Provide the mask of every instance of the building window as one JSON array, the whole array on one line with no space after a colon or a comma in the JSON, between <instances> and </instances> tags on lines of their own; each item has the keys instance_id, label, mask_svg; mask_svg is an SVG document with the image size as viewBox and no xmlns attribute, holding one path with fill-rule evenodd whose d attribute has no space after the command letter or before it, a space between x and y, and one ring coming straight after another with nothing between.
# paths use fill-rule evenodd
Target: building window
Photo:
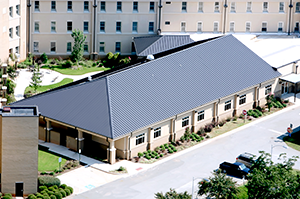
<instances>
[{"instance_id":1,"label":"building window","mask_svg":"<svg viewBox=\"0 0 300 199\"><path fill-rule=\"evenodd\" d=\"M279 5L279 12L284 12L284 2L280 2Z\"/></svg>"},{"instance_id":2,"label":"building window","mask_svg":"<svg viewBox=\"0 0 300 199\"><path fill-rule=\"evenodd\" d=\"M149 12L154 12L154 2L150 2L149 7Z\"/></svg>"},{"instance_id":3,"label":"building window","mask_svg":"<svg viewBox=\"0 0 300 199\"><path fill-rule=\"evenodd\" d=\"M170 21L165 21L165 25L170 25Z\"/></svg>"},{"instance_id":4,"label":"building window","mask_svg":"<svg viewBox=\"0 0 300 199\"><path fill-rule=\"evenodd\" d=\"M117 12L122 12L122 2L118 1L117 4Z\"/></svg>"},{"instance_id":5,"label":"building window","mask_svg":"<svg viewBox=\"0 0 300 199\"><path fill-rule=\"evenodd\" d=\"M51 11L56 12L56 1L51 1Z\"/></svg>"},{"instance_id":6,"label":"building window","mask_svg":"<svg viewBox=\"0 0 300 199\"><path fill-rule=\"evenodd\" d=\"M55 21L51 21L51 32L56 32L56 22Z\"/></svg>"},{"instance_id":7,"label":"building window","mask_svg":"<svg viewBox=\"0 0 300 199\"><path fill-rule=\"evenodd\" d=\"M166 4L171 4L171 2L169 1L167 1Z\"/></svg>"},{"instance_id":8,"label":"building window","mask_svg":"<svg viewBox=\"0 0 300 199\"><path fill-rule=\"evenodd\" d=\"M181 32L185 32L186 30L186 22L181 22Z\"/></svg>"},{"instance_id":9,"label":"building window","mask_svg":"<svg viewBox=\"0 0 300 199\"><path fill-rule=\"evenodd\" d=\"M136 137L136 145L138 145L144 143L145 139L145 133L143 133L137 136Z\"/></svg>"},{"instance_id":10,"label":"building window","mask_svg":"<svg viewBox=\"0 0 300 199\"><path fill-rule=\"evenodd\" d=\"M85 32L89 32L89 22L85 22L87 21L83 22L83 31Z\"/></svg>"},{"instance_id":11,"label":"building window","mask_svg":"<svg viewBox=\"0 0 300 199\"><path fill-rule=\"evenodd\" d=\"M234 12L236 12L236 6L235 2L231 2L231 8L230 12L236 13Z\"/></svg>"},{"instance_id":12,"label":"building window","mask_svg":"<svg viewBox=\"0 0 300 199\"><path fill-rule=\"evenodd\" d=\"M262 22L262 32L266 32L267 30L267 23L266 22Z\"/></svg>"},{"instance_id":13,"label":"building window","mask_svg":"<svg viewBox=\"0 0 300 199\"><path fill-rule=\"evenodd\" d=\"M214 12L219 12L219 2L215 2L215 7Z\"/></svg>"},{"instance_id":14,"label":"building window","mask_svg":"<svg viewBox=\"0 0 300 199\"><path fill-rule=\"evenodd\" d=\"M299 13L300 11L300 2L298 2L297 1L296 6L295 12Z\"/></svg>"},{"instance_id":15,"label":"building window","mask_svg":"<svg viewBox=\"0 0 300 199\"><path fill-rule=\"evenodd\" d=\"M234 32L235 25L234 22L230 22L230 32Z\"/></svg>"},{"instance_id":16,"label":"building window","mask_svg":"<svg viewBox=\"0 0 300 199\"><path fill-rule=\"evenodd\" d=\"M67 4L67 11L72 12L72 1L68 1Z\"/></svg>"},{"instance_id":17,"label":"building window","mask_svg":"<svg viewBox=\"0 0 300 199\"><path fill-rule=\"evenodd\" d=\"M72 23L73 22L69 21L67 23L67 32L71 32L72 30Z\"/></svg>"},{"instance_id":18,"label":"building window","mask_svg":"<svg viewBox=\"0 0 300 199\"><path fill-rule=\"evenodd\" d=\"M279 22L278 25L278 32L282 32L283 30L283 22Z\"/></svg>"},{"instance_id":19,"label":"building window","mask_svg":"<svg viewBox=\"0 0 300 199\"><path fill-rule=\"evenodd\" d=\"M157 127L159 128L155 128L154 131L154 138L160 137L161 135L161 127Z\"/></svg>"},{"instance_id":20,"label":"building window","mask_svg":"<svg viewBox=\"0 0 300 199\"><path fill-rule=\"evenodd\" d=\"M182 2L182 12L187 12L187 2Z\"/></svg>"},{"instance_id":21,"label":"building window","mask_svg":"<svg viewBox=\"0 0 300 199\"><path fill-rule=\"evenodd\" d=\"M138 2L134 1L136 2L133 2L133 12L138 12Z\"/></svg>"},{"instance_id":22,"label":"building window","mask_svg":"<svg viewBox=\"0 0 300 199\"><path fill-rule=\"evenodd\" d=\"M218 22L214 22L214 32L218 32Z\"/></svg>"},{"instance_id":23,"label":"building window","mask_svg":"<svg viewBox=\"0 0 300 199\"><path fill-rule=\"evenodd\" d=\"M121 33L121 22L116 22L116 31L117 33Z\"/></svg>"},{"instance_id":24,"label":"building window","mask_svg":"<svg viewBox=\"0 0 300 199\"><path fill-rule=\"evenodd\" d=\"M265 95L267 95L271 93L272 91L272 85L271 84L266 86L265 87Z\"/></svg>"},{"instance_id":25,"label":"building window","mask_svg":"<svg viewBox=\"0 0 300 199\"><path fill-rule=\"evenodd\" d=\"M84 46L84 52L88 53L89 48L88 50L88 44L89 43L85 42L83 48Z\"/></svg>"},{"instance_id":26,"label":"building window","mask_svg":"<svg viewBox=\"0 0 300 199\"><path fill-rule=\"evenodd\" d=\"M203 23L202 22L198 22L197 26L197 30L198 32L202 32L203 27Z\"/></svg>"},{"instance_id":27,"label":"building window","mask_svg":"<svg viewBox=\"0 0 300 199\"><path fill-rule=\"evenodd\" d=\"M35 32L39 32L39 22L35 22L34 24L34 28Z\"/></svg>"},{"instance_id":28,"label":"building window","mask_svg":"<svg viewBox=\"0 0 300 199\"><path fill-rule=\"evenodd\" d=\"M226 111L231 109L231 100L229 100L225 102L224 110Z\"/></svg>"},{"instance_id":29,"label":"building window","mask_svg":"<svg viewBox=\"0 0 300 199\"><path fill-rule=\"evenodd\" d=\"M35 1L34 6L34 10L36 11L40 11L39 6L39 1Z\"/></svg>"},{"instance_id":30,"label":"building window","mask_svg":"<svg viewBox=\"0 0 300 199\"><path fill-rule=\"evenodd\" d=\"M182 127L188 126L189 124L189 116L182 118Z\"/></svg>"},{"instance_id":31,"label":"building window","mask_svg":"<svg viewBox=\"0 0 300 199\"><path fill-rule=\"evenodd\" d=\"M50 45L51 46L50 51L51 53L55 53L56 51L56 42L51 42Z\"/></svg>"},{"instance_id":32,"label":"building window","mask_svg":"<svg viewBox=\"0 0 300 199\"><path fill-rule=\"evenodd\" d=\"M197 120L199 121L204 120L204 110L200 111L199 110Z\"/></svg>"},{"instance_id":33,"label":"building window","mask_svg":"<svg viewBox=\"0 0 300 199\"><path fill-rule=\"evenodd\" d=\"M263 2L263 12L268 12L268 2Z\"/></svg>"},{"instance_id":34,"label":"building window","mask_svg":"<svg viewBox=\"0 0 300 199\"><path fill-rule=\"evenodd\" d=\"M9 37L12 38L13 38L13 28L9 28Z\"/></svg>"},{"instance_id":35,"label":"building window","mask_svg":"<svg viewBox=\"0 0 300 199\"><path fill-rule=\"evenodd\" d=\"M100 54L101 53L105 53L105 42L100 42L99 49Z\"/></svg>"},{"instance_id":36,"label":"building window","mask_svg":"<svg viewBox=\"0 0 300 199\"><path fill-rule=\"evenodd\" d=\"M71 42L67 42L67 52L71 52L72 51L72 47L71 44L72 46Z\"/></svg>"},{"instance_id":37,"label":"building window","mask_svg":"<svg viewBox=\"0 0 300 199\"><path fill-rule=\"evenodd\" d=\"M18 54L19 54L19 46L16 46L15 49L15 53Z\"/></svg>"},{"instance_id":38,"label":"building window","mask_svg":"<svg viewBox=\"0 0 300 199\"><path fill-rule=\"evenodd\" d=\"M39 51L39 42L35 42L37 41L33 42L33 52L38 53Z\"/></svg>"},{"instance_id":39,"label":"building window","mask_svg":"<svg viewBox=\"0 0 300 199\"><path fill-rule=\"evenodd\" d=\"M132 31L133 33L137 33L138 27L138 22L132 22Z\"/></svg>"},{"instance_id":40,"label":"building window","mask_svg":"<svg viewBox=\"0 0 300 199\"><path fill-rule=\"evenodd\" d=\"M16 26L16 35L19 36L21 35L19 35L20 31L20 26Z\"/></svg>"},{"instance_id":41,"label":"building window","mask_svg":"<svg viewBox=\"0 0 300 199\"><path fill-rule=\"evenodd\" d=\"M246 22L246 32L250 32L251 25L250 22Z\"/></svg>"},{"instance_id":42,"label":"building window","mask_svg":"<svg viewBox=\"0 0 300 199\"><path fill-rule=\"evenodd\" d=\"M89 11L89 2L88 1L84 1L84 11L87 12Z\"/></svg>"},{"instance_id":43,"label":"building window","mask_svg":"<svg viewBox=\"0 0 300 199\"><path fill-rule=\"evenodd\" d=\"M151 33L155 32L154 31L154 22L149 22L148 32Z\"/></svg>"},{"instance_id":44,"label":"building window","mask_svg":"<svg viewBox=\"0 0 300 199\"><path fill-rule=\"evenodd\" d=\"M203 12L203 2L199 2L198 5L198 12Z\"/></svg>"},{"instance_id":45,"label":"building window","mask_svg":"<svg viewBox=\"0 0 300 199\"><path fill-rule=\"evenodd\" d=\"M239 105L245 104L246 102L246 94L242 95L239 97Z\"/></svg>"},{"instance_id":46,"label":"building window","mask_svg":"<svg viewBox=\"0 0 300 199\"><path fill-rule=\"evenodd\" d=\"M105 22L104 21L100 21L100 32L104 33L105 31Z\"/></svg>"},{"instance_id":47,"label":"building window","mask_svg":"<svg viewBox=\"0 0 300 199\"><path fill-rule=\"evenodd\" d=\"M120 54L121 50L121 42L116 42L115 45L115 52L119 52Z\"/></svg>"},{"instance_id":48,"label":"building window","mask_svg":"<svg viewBox=\"0 0 300 199\"><path fill-rule=\"evenodd\" d=\"M20 5L16 5L16 14L19 15L20 15Z\"/></svg>"},{"instance_id":49,"label":"building window","mask_svg":"<svg viewBox=\"0 0 300 199\"><path fill-rule=\"evenodd\" d=\"M247 2L247 10L245 11L249 12L252 12L252 2Z\"/></svg>"},{"instance_id":50,"label":"building window","mask_svg":"<svg viewBox=\"0 0 300 199\"><path fill-rule=\"evenodd\" d=\"M101 12L105 12L106 10L106 2L105 1L101 1L100 6L100 10Z\"/></svg>"},{"instance_id":51,"label":"building window","mask_svg":"<svg viewBox=\"0 0 300 199\"><path fill-rule=\"evenodd\" d=\"M35 52L39 52L39 42L33 42L33 51Z\"/></svg>"},{"instance_id":52,"label":"building window","mask_svg":"<svg viewBox=\"0 0 300 199\"><path fill-rule=\"evenodd\" d=\"M9 16L12 17L13 17L13 7L9 7Z\"/></svg>"}]
</instances>

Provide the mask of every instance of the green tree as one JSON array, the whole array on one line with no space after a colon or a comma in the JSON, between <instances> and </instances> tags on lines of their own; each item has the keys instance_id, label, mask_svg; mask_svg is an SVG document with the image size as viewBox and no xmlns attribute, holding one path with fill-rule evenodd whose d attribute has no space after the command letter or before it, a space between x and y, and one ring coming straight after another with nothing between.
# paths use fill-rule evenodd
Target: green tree
<instances>
[{"instance_id":1,"label":"green tree","mask_svg":"<svg viewBox=\"0 0 300 199\"><path fill-rule=\"evenodd\" d=\"M39 67L35 68L37 67L34 68L32 79L31 77L32 81L30 82L30 86L32 89L33 87L35 94L42 81L41 79L42 79L41 75L39 71Z\"/></svg>"},{"instance_id":2,"label":"green tree","mask_svg":"<svg viewBox=\"0 0 300 199\"><path fill-rule=\"evenodd\" d=\"M46 54L44 53L40 56L40 61L41 59L42 63L46 64L48 60L48 58Z\"/></svg>"},{"instance_id":3,"label":"green tree","mask_svg":"<svg viewBox=\"0 0 300 199\"><path fill-rule=\"evenodd\" d=\"M16 85L11 79L7 79L6 85L5 85L7 88L7 94L11 94L14 93L14 89L16 86Z\"/></svg>"},{"instance_id":4,"label":"green tree","mask_svg":"<svg viewBox=\"0 0 300 199\"><path fill-rule=\"evenodd\" d=\"M209 180L203 180L199 182L199 189L198 194L202 196L202 195L206 195L207 197L219 199L228 199L235 198L235 196L238 192L238 189L236 185L236 182L233 181L232 178L226 176L226 174L219 172L221 171L217 171L213 173L213 176L209 177Z\"/></svg>"},{"instance_id":5,"label":"green tree","mask_svg":"<svg viewBox=\"0 0 300 199\"><path fill-rule=\"evenodd\" d=\"M289 199L300 198L300 175L294 173L292 167L297 160L298 157L293 156L292 158L287 159L284 153L279 156L284 162L275 164L271 161L270 154L260 151L261 154L258 159L251 168L253 170L249 177L248 183L245 185L248 189L248 194L249 198L266 199L274 199L272 198L281 199Z\"/></svg>"},{"instance_id":6,"label":"green tree","mask_svg":"<svg viewBox=\"0 0 300 199\"><path fill-rule=\"evenodd\" d=\"M86 39L86 37L83 33L82 31L75 29L74 31L73 29L71 36L72 36L74 40L74 44L72 54L71 52L71 57L70 57L72 61L77 63L77 66L80 60L82 60L83 56L83 50L84 52L83 45Z\"/></svg>"},{"instance_id":7,"label":"green tree","mask_svg":"<svg viewBox=\"0 0 300 199\"><path fill-rule=\"evenodd\" d=\"M174 189L170 189L170 191L165 193L164 195L161 191L161 193L156 193L155 195L155 199L191 199L192 197L192 195L188 194L186 190L184 193L177 193Z\"/></svg>"}]
</instances>

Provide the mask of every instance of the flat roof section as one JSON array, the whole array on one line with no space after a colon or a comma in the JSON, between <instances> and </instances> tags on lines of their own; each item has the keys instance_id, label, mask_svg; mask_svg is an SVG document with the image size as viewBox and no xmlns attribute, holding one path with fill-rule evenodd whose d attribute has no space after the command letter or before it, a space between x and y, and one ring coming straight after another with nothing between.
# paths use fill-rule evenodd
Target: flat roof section
<instances>
[{"instance_id":1,"label":"flat roof section","mask_svg":"<svg viewBox=\"0 0 300 199\"><path fill-rule=\"evenodd\" d=\"M38 110L37 106L5 106L0 109L0 113L3 117L10 116L18 116L16 117L25 116L39 116Z\"/></svg>"},{"instance_id":2,"label":"flat roof section","mask_svg":"<svg viewBox=\"0 0 300 199\"><path fill-rule=\"evenodd\" d=\"M290 74L279 78L282 80L293 83L295 84L300 82L300 74L296 74L292 73L294 74Z\"/></svg>"}]
</instances>

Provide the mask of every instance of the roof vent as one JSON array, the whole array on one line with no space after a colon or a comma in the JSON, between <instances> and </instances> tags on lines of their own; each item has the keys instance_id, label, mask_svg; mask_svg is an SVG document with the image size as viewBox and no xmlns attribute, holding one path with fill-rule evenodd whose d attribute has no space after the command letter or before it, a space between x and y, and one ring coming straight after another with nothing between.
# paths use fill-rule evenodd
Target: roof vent
<instances>
[{"instance_id":1,"label":"roof vent","mask_svg":"<svg viewBox=\"0 0 300 199\"><path fill-rule=\"evenodd\" d=\"M90 76L88 76L88 81L91 81L92 79L92 77Z\"/></svg>"},{"instance_id":2,"label":"roof vent","mask_svg":"<svg viewBox=\"0 0 300 199\"><path fill-rule=\"evenodd\" d=\"M153 60L154 60L154 56L151 54L146 56L148 57L146 59L150 61Z\"/></svg>"}]
</instances>

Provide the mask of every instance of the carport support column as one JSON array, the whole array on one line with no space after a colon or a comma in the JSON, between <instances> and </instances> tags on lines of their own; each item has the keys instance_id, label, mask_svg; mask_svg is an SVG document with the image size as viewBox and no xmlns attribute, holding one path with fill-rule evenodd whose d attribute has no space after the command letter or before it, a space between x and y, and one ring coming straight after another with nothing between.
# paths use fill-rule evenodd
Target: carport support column
<instances>
[{"instance_id":1,"label":"carport support column","mask_svg":"<svg viewBox=\"0 0 300 199\"><path fill-rule=\"evenodd\" d=\"M297 88L297 83L295 83L295 87L294 98L294 102L296 102Z\"/></svg>"},{"instance_id":2,"label":"carport support column","mask_svg":"<svg viewBox=\"0 0 300 199\"><path fill-rule=\"evenodd\" d=\"M234 100L233 104L234 102L233 109L234 107L233 116L236 116L238 111L238 107L237 103L238 99L238 95L236 95L238 94L234 95Z\"/></svg>"},{"instance_id":3,"label":"carport support column","mask_svg":"<svg viewBox=\"0 0 300 199\"><path fill-rule=\"evenodd\" d=\"M174 118L173 117L170 121L170 137L169 141L175 141L176 136L175 127L175 123L176 119Z\"/></svg>"},{"instance_id":4,"label":"carport support column","mask_svg":"<svg viewBox=\"0 0 300 199\"><path fill-rule=\"evenodd\" d=\"M82 151L83 146L82 141L83 143L83 132L80 130L78 130L77 141L77 151L78 153L80 148Z\"/></svg>"},{"instance_id":5,"label":"carport support column","mask_svg":"<svg viewBox=\"0 0 300 199\"><path fill-rule=\"evenodd\" d=\"M51 121L47 120L46 121L45 136L45 142L50 142L51 138L50 136L50 132L52 129L51 125Z\"/></svg>"},{"instance_id":6,"label":"carport support column","mask_svg":"<svg viewBox=\"0 0 300 199\"><path fill-rule=\"evenodd\" d=\"M148 147L147 148L151 150L153 150L153 142L154 134L154 130L151 126L151 128L148 128Z\"/></svg>"},{"instance_id":7,"label":"carport support column","mask_svg":"<svg viewBox=\"0 0 300 199\"><path fill-rule=\"evenodd\" d=\"M254 90L254 101L253 108L256 108L258 105L258 87L255 87Z\"/></svg>"},{"instance_id":8,"label":"carport support column","mask_svg":"<svg viewBox=\"0 0 300 199\"><path fill-rule=\"evenodd\" d=\"M116 159L116 148L114 146L114 140L110 140L109 138L108 142L109 140L109 147L107 149L107 155L108 161L110 164L114 164Z\"/></svg>"},{"instance_id":9,"label":"carport support column","mask_svg":"<svg viewBox=\"0 0 300 199\"><path fill-rule=\"evenodd\" d=\"M195 127L196 129L197 117L197 111L192 111L192 125L191 132L195 132L196 131Z\"/></svg>"},{"instance_id":10,"label":"carport support column","mask_svg":"<svg viewBox=\"0 0 300 199\"><path fill-rule=\"evenodd\" d=\"M216 123L217 122L219 121L218 110L218 102L216 102L214 103L213 114L213 119Z\"/></svg>"}]
</instances>

